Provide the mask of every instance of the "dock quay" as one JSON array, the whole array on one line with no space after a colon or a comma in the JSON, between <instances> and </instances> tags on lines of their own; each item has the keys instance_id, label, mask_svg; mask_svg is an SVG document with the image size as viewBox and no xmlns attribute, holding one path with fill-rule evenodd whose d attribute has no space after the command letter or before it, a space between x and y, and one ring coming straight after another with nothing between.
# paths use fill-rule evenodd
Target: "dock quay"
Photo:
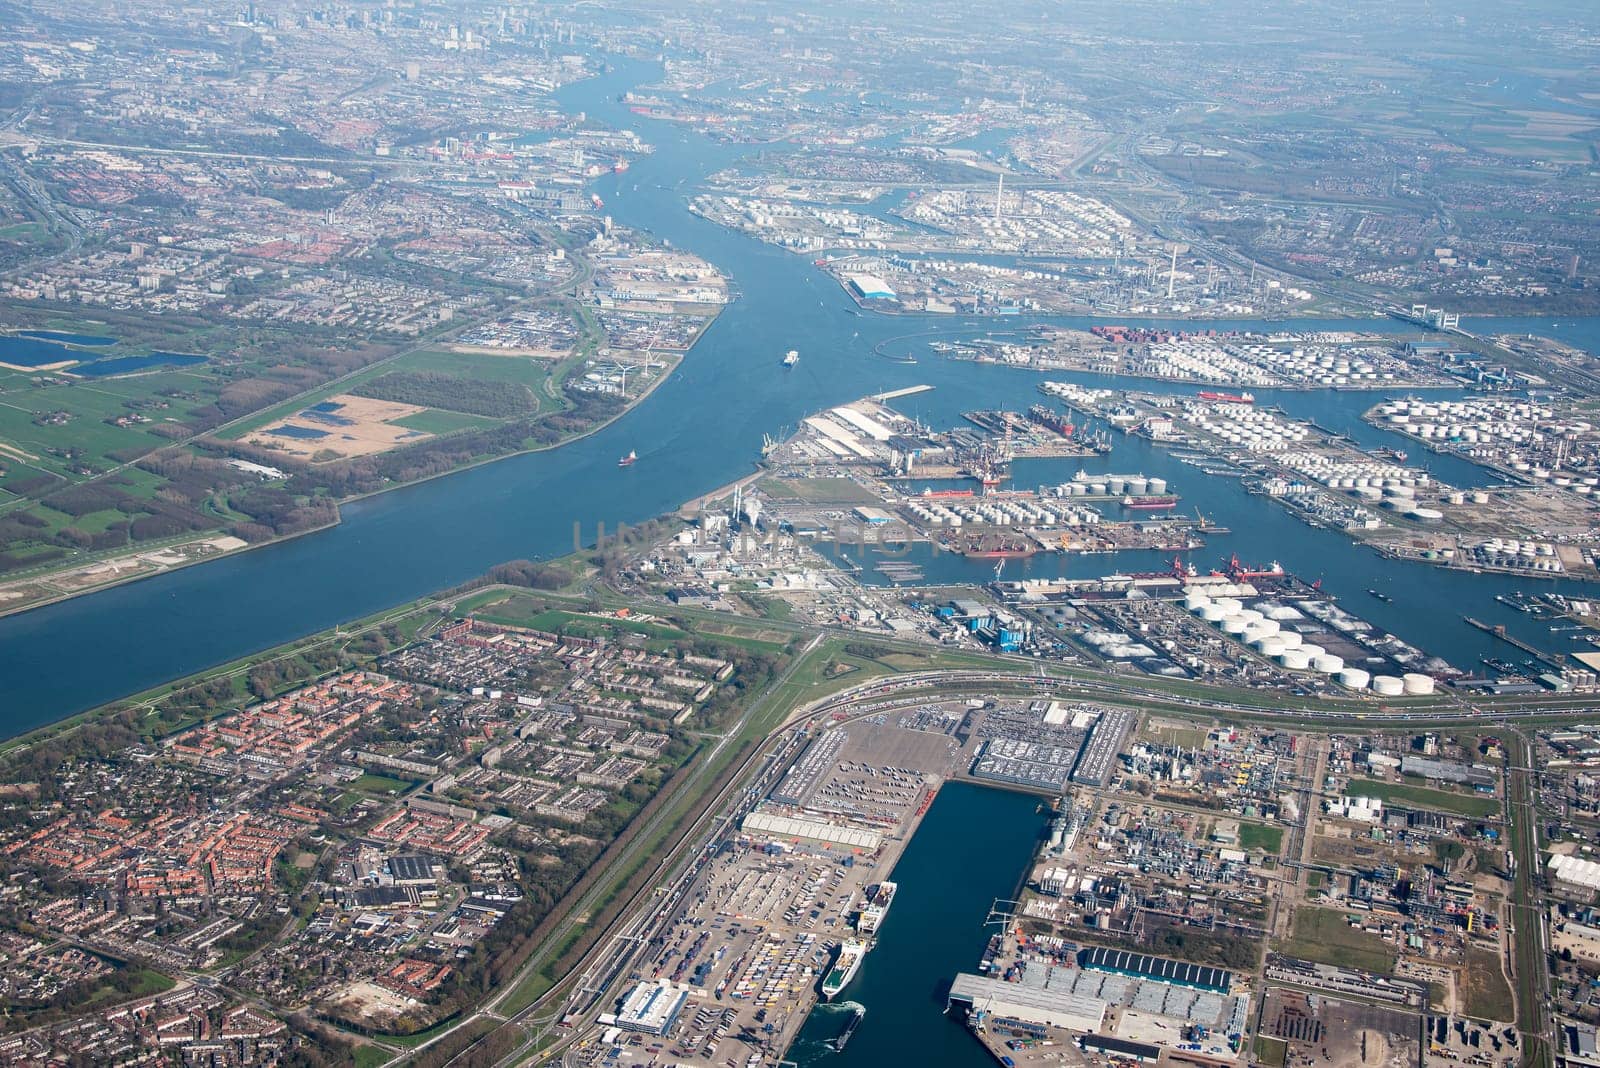
<instances>
[{"instance_id":1,"label":"dock quay","mask_svg":"<svg viewBox=\"0 0 1600 1068\"><path fill-rule=\"evenodd\" d=\"M1551 655L1508 633L1504 625L1490 624L1469 616L1463 616L1464 621L1475 628L1489 634L1526 653L1543 663L1557 670L1563 670L1568 666L1559 658Z\"/></svg>"},{"instance_id":2,"label":"dock quay","mask_svg":"<svg viewBox=\"0 0 1600 1068\"><path fill-rule=\"evenodd\" d=\"M950 730L930 729L910 711L896 720L886 714L850 719L822 715L793 729L763 780L763 790L730 817L727 834L711 846L684 891L635 935L639 950L615 990L614 1025L640 1034L648 1055L684 1065L770 1063L783 1057L820 996L822 983L847 940L872 945L876 922L893 922L893 909L878 910L865 925L859 917L872 889L887 880L941 785L970 758ZM872 967L870 948L834 998L846 1002L857 975ZM634 1005L653 1005L649 1015L629 1016ZM840 1046L861 1022L858 1017L840 1038Z\"/></svg>"}]
</instances>

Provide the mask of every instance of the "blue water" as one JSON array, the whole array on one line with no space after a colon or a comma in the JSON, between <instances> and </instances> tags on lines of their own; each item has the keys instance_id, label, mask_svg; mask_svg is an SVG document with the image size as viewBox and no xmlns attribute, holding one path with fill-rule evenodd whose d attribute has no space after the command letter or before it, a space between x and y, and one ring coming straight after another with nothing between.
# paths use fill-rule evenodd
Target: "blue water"
<instances>
[{"instance_id":1,"label":"blue water","mask_svg":"<svg viewBox=\"0 0 1600 1068\"><path fill-rule=\"evenodd\" d=\"M158 367L185 367L206 363L206 357L197 355L162 352L154 352L147 354L105 359L80 365L72 369L72 374L85 377L105 377L132 373Z\"/></svg>"},{"instance_id":2,"label":"blue water","mask_svg":"<svg viewBox=\"0 0 1600 1068\"><path fill-rule=\"evenodd\" d=\"M900 889L861 970L840 999L864 1005L867 1014L843 1052L835 1054L827 1044L844 1024L839 1008L824 1007L809 1019L788 1055L800 1065L851 1068L860 1065L911 1065L945 1068L992 1066L995 1062L955 1016L942 1016L949 984L957 971L975 971L992 930L982 925L993 901L1011 897L1045 826L1037 798L959 783L945 785L892 873Z\"/></svg>"},{"instance_id":3,"label":"blue water","mask_svg":"<svg viewBox=\"0 0 1600 1068\"><path fill-rule=\"evenodd\" d=\"M276 436L295 439L313 440L329 437L329 432L312 428L290 425L281 425L264 431L267 433Z\"/></svg>"},{"instance_id":4,"label":"blue water","mask_svg":"<svg viewBox=\"0 0 1600 1068\"><path fill-rule=\"evenodd\" d=\"M0 675L7 697L0 719L0 735L18 732L125 694L454 585L508 559L557 555L573 548L575 525L591 543L596 528L658 516L751 470L765 434L780 434L812 411L882 390L927 383L935 390L899 403L935 425L954 426L964 408L1032 405L1040 378L1091 379L928 358L916 365L898 365L873 354L874 346L898 338L981 334L1025 326L936 317L857 315L854 303L809 260L716 226L687 212L683 201L704 175L733 164L751 148L712 143L681 127L646 120L617 103L617 94L652 74L647 66L632 64L560 92L562 106L618 127L636 129L656 147L623 175L607 174L592 185L619 223L650 231L715 263L741 291L665 384L633 412L594 436L553 451L521 456L350 504L334 529L0 620ZM1387 561L1333 533L1309 529L1263 498L1248 496L1236 484L1175 463L1145 442L1119 442L1111 466L1169 477L1185 504L1234 529L1198 561L1210 565L1233 551L1247 561L1279 560L1291 571L1315 578L1384 628L1464 667L1485 655L1509 656L1509 647L1464 625L1461 612L1504 624L1526 641L1549 645L1547 629L1492 600L1494 593L1553 587L1539 581L1464 575ZM1277 399L1293 414L1409 445L1358 422L1369 395L1288 393ZM1098 574L1141 565L1111 557L1032 560L1019 569L1086 566ZM1550 333L1600 353L1600 320L1563 321ZM1063 481L1079 464L1066 459L1055 469L1022 467L1025 482ZM1427 455L1439 477L1454 481L1477 470ZM1295 325L1400 330L1390 319ZM785 373L776 362L789 347L802 351L801 364ZM1368 587L1380 587L1396 597L1390 605L1365 597ZM617 469L616 458L634 449L641 459L632 469ZM1559 589L1600 597L1598 589L1563 582ZM1160 320L1178 327L1252 326ZM1500 328L1521 331L1540 321L1508 321ZM979 579L993 569L959 562ZM1062 317L1051 321L1086 326L1094 320ZM94 670L84 670L85 650L94 650Z\"/></svg>"},{"instance_id":5,"label":"blue water","mask_svg":"<svg viewBox=\"0 0 1600 1068\"><path fill-rule=\"evenodd\" d=\"M0 334L0 363L29 368L81 360L84 354L55 341L19 334Z\"/></svg>"},{"instance_id":6,"label":"blue water","mask_svg":"<svg viewBox=\"0 0 1600 1068\"><path fill-rule=\"evenodd\" d=\"M95 347L115 344L117 339L113 337L44 330L25 330L18 332L17 336L64 343L78 346Z\"/></svg>"}]
</instances>

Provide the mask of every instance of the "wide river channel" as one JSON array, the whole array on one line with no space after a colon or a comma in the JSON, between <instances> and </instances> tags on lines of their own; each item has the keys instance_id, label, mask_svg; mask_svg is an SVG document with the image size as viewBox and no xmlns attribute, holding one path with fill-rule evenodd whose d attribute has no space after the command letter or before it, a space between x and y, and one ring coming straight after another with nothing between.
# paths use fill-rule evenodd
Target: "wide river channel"
<instances>
[{"instance_id":1,"label":"wide river channel","mask_svg":"<svg viewBox=\"0 0 1600 1068\"><path fill-rule=\"evenodd\" d=\"M956 425L960 411L980 407L1024 408L1038 400L1039 373L925 357L916 366L893 363L872 354L877 342L929 330L949 336L1016 329L1028 322L863 314L810 260L713 225L688 212L685 201L705 176L738 163L752 148L717 144L681 127L638 117L618 101L621 92L656 75L653 66L626 63L560 92L565 109L642 133L655 151L594 185L613 217L707 258L729 277L739 294L670 379L636 410L591 438L548 452L520 456L350 504L336 528L0 620L0 736L15 734L121 696L456 584L510 558L553 556L572 549L575 524L591 542L597 523L635 522L666 511L751 471L764 433L778 435L815 410L878 391L926 383L934 389L899 403L935 427ZM1247 562L1278 561L1302 577L1318 577L1355 612L1465 669L1514 651L1464 624L1462 613L1499 623L1546 649L1567 648L1544 626L1493 601L1494 594L1539 586L1539 581L1461 574L1388 561L1334 533L1310 529L1264 498L1246 495L1236 481L1204 475L1137 440L1120 440L1110 458L1020 462L1015 473L1021 486L1065 481L1077 468L1167 476L1184 505L1233 530L1194 557L1203 570L1234 553ZM1407 444L1358 420L1373 394L1258 392L1260 399L1373 444ZM1015 564L1009 574L1101 574L1156 565L1148 553L1113 556L1036 558ZM1479 331L1539 331L1600 351L1600 322L1504 320L1474 324ZM1466 486L1492 483L1490 474L1463 461L1423 454L1436 478ZM928 578L985 578L990 567L943 556ZM1401 324L1365 319L1292 325L1397 330ZM798 367L784 372L778 358L791 347L803 353ZM638 464L619 470L616 458L636 449ZM1394 597L1388 604L1365 595L1377 587ZM1089 383L1095 376L1054 374Z\"/></svg>"}]
</instances>

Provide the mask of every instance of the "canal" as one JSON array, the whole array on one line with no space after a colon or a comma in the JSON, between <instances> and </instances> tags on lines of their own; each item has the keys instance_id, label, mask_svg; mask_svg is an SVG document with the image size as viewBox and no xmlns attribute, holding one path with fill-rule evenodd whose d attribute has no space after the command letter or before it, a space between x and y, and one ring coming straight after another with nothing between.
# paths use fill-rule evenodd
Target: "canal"
<instances>
[{"instance_id":1,"label":"canal","mask_svg":"<svg viewBox=\"0 0 1600 1068\"><path fill-rule=\"evenodd\" d=\"M840 1001L814 1011L788 1055L801 1066L916 1065L926 1068L978 1068L995 1062L968 1032L955 1014L942 1016L946 991L956 972L975 971L994 928L983 925L993 902L1013 897L1046 825L1037 797L953 782L943 788L893 872L899 888L873 948ZM866 1017L840 1054L829 1045L856 1004L866 1007Z\"/></svg>"}]
</instances>

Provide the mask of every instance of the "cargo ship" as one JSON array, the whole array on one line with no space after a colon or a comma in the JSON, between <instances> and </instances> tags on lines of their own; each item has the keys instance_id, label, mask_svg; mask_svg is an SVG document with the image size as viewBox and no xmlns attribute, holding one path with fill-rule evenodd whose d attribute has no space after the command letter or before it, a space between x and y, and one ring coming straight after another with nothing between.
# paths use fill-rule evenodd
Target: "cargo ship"
<instances>
[{"instance_id":1,"label":"cargo ship","mask_svg":"<svg viewBox=\"0 0 1600 1068\"><path fill-rule=\"evenodd\" d=\"M1124 508L1132 510L1152 510L1169 509L1175 507L1178 502L1177 496L1153 496L1139 497L1125 496L1121 502Z\"/></svg>"},{"instance_id":2,"label":"cargo ship","mask_svg":"<svg viewBox=\"0 0 1600 1068\"><path fill-rule=\"evenodd\" d=\"M883 881L870 889L857 917L856 928L859 933L872 934L878 930L894 898L898 885L889 881Z\"/></svg>"},{"instance_id":3,"label":"cargo ship","mask_svg":"<svg viewBox=\"0 0 1600 1068\"><path fill-rule=\"evenodd\" d=\"M1273 561L1265 568L1251 567L1242 563L1237 556L1231 556L1225 571L1220 573L1225 574L1235 582L1242 582L1260 578L1282 578L1285 574L1283 567L1277 561Z\"/></svg>"},{"instance_id":4,"label":"cargo ship","mask_svg":"<svg viewBox=\"0 0 1600 1068\"><path fill-rule=\"evenodd\" d=\"M849 938L840 945L836 958L822 981L820 992L824 1001L832 1001L847 986L857 973L868 948L867 942Z\"/></svg>"},{"instance_id":5,"label":"cargo ship","mask_svg":"<svg viewBox=\"0 0 1600 1068\"><path fill-rule=\"evenodd\" d=\"M1052 410L1045 405L1035 404L1029 410L1027 414L1032 421L1065 437L1070 438L1074 433L1076 428L1072 422L1065 416Z\"/></svg>"},{"instance_id":6,"label":"cargo ship","mask_svg":"<svg viewBox=\"0 0 1600 1068\"><path fill-rule=\"evenodd\" d=\"M1197 395L1200 399L1211 402L1249 404L1253 404L1255 400L1253 394L1247 392L1239 394L1233 394L1211 391L1200 391Z\"/></svg>"}]
</instances>

